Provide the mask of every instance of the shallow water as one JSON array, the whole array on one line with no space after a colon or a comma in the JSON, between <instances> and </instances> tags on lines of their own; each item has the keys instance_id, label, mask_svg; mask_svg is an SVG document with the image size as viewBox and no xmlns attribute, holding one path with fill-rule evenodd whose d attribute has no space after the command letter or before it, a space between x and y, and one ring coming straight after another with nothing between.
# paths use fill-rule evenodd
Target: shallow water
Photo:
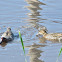
<instances>
[{"instance_id":1,"label":"shallow water","mask_svg":"<svg viewBox=\"0 0 62 62\"><path fill-rule=\"evenodd\" d=\"M58 0L33 0L35 1L31 0L12 0L8 1L10 0L5 1L1 0L0 3L0 9L1 7L0 12L0 37L4 31L5 33L5 31L7 27L11 27L12 30L14 34L18 34L18 30L20 30L22 34L22 39L23 37L25 47L26 55L27 62L56 62L60 49L62 46L62 42L56 41L58 42L54 41L50 41L46 40L41 37L37 37L36 35L38 32L38 27L46 27L48 31L49 34L50 32L53 33L60 32L58 33L62 32L62 7L61 8L62 4L62 0L56 1ZM8 43L4 43L0 45L0 61L3 62L25 62L24 57L24 55L20 40L18 39L20 38L15 38L14 41ZM62 53L59 58L59 62L62 62Z\"/></svg>"}]
</instances>

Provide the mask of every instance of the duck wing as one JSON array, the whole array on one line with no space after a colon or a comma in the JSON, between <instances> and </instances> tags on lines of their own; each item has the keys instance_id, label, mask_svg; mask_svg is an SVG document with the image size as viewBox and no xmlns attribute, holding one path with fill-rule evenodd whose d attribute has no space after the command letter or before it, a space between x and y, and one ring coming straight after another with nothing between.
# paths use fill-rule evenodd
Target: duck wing
<instances>
[{"instance_id":1,"label":"duck wing","mask_svg":"<svg viewBox=\"0 0 62 62\"><path fill-rule=\"evenodd\" d=\"M5 31L1 37L4 37L8 39L13 39L14 38L14 34L10 31L8 32L7 30L6 33Z\"/></svg>"},{"instance_id":2,"label":"duck wing","mask_svg":"<svg viewBox=\"0 0 62 62\"><path fill-rule=\"evenodd\" d=\"M53 36L54 37L61 37L62 35L61 33L50 33L49 35Z\"/></svg>"}]
</instances>

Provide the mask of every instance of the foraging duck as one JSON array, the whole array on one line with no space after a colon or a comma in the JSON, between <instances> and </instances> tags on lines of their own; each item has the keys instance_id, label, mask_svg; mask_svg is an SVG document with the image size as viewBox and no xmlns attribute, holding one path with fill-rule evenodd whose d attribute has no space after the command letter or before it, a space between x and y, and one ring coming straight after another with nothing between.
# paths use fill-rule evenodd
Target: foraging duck
<instances>
[{"instance_id":1,"label":"foraging duck","mask_svg":"<svg viewBox=\"0 0 62 62\"><path fill-rule=\"evenodd\" d=\"M7 31L3 33L3 35L1 36L1 40L0 44L1 42L5 42L12 41L14 39L14 35L11 30L11 28L7 28Z\"/></svg>"},{"instance_id":2,"label":"foraging duck","mask_svg":"<svg viewBox=\"0 0 62 62\"><path fill-rule=\"evenodd\" d=\"M46 33L48 32L44 29L39 30L39 33L37 34L43 35L44 38L48 40L59 40L59 42L62 38L62 33Z\"/></svg>"}]
</instances>

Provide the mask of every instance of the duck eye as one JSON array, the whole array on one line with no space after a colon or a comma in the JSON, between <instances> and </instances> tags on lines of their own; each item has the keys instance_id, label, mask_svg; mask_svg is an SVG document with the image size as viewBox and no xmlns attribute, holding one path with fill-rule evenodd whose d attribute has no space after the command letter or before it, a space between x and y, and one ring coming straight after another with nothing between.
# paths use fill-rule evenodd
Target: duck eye
<instances>
[{"instance_id":1,"label":"duck eye","mask_svg":"<svg viewBox=\"0 0 62 62\"><path fill-rule=\"evenodd\" d=\"M45 32L46 32L46 31L45 30Z\"/></svg>"}]
</instances>

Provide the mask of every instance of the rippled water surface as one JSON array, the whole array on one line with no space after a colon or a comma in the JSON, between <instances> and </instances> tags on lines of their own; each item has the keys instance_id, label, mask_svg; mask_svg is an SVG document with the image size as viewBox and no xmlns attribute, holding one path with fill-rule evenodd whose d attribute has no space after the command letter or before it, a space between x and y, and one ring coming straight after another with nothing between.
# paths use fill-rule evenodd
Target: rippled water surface
<instances>
[{"instance_id":1,"label":"rippled water surface","mask_svg":"<svg viewBox=\"0 0 62 62\"><path fill-rule=\"evenodd\" d=\"M60 49L62 46L62 42L56 41L50 41L46 40L42 37L37 37L36 35L38 32L38 27L46 27L48 31L48 33L55 33L60 32L58 33L62 32L62 0L1 0L0 3L0 38L3 32L5 32L7 27L11 27L12 30L14 34L18 34L18 30L22 31L21 32L25 47L26 55L27 62L56 62ZM2 43L0 46L0 61L3 62L25 62L24 57L24 55L20 40L18 39L20 38L15 38L12 42L6 43ZM62 62L62 53L59 58L59 62Z\"/></svg>"}]
</instances>

